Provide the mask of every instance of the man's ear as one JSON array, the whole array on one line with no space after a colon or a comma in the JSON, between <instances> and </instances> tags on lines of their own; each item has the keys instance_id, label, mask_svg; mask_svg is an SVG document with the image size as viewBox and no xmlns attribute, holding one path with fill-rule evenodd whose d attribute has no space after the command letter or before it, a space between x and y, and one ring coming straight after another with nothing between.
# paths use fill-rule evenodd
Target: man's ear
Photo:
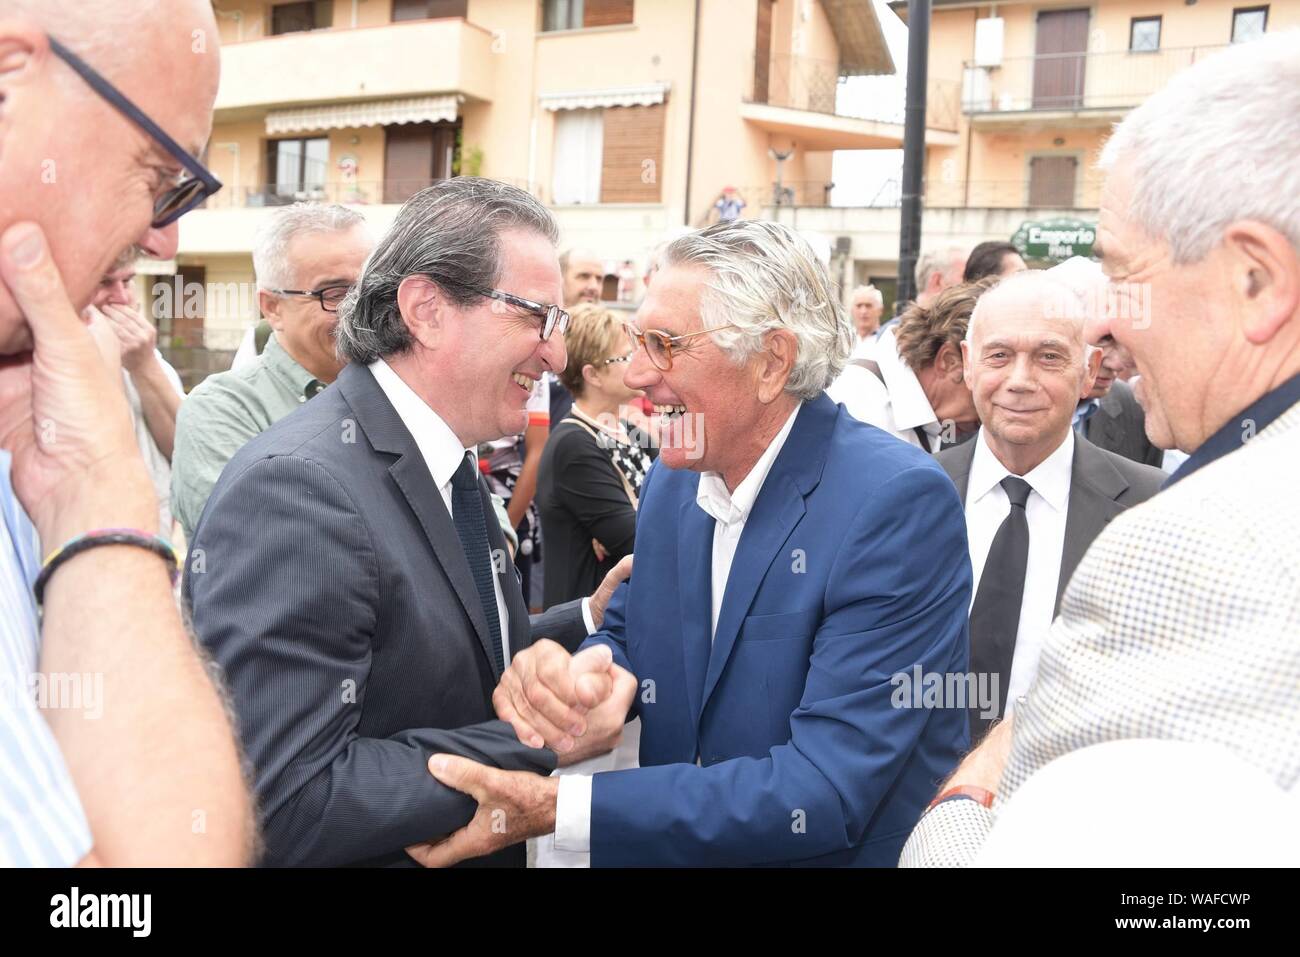
<instances>
[{"instance_id":1,"label":"man's ear","mask_svg":"<svg viewBox=\"0 0 1300 957\"><path fill-rule=\"evenodd\" d=\"M1271 226L1255 221L1243 221L1230 224L1224 235L1223 251L1226 256L1232 294L1242 319L1242 330L1247 340L1255 345L1263 345L1271 341L1289 321L1296 320L1300 307L1300 256L1285 236Z\"/></svg>"},{"instance_id":2,"label":"man's ear","mask_svg":"<svg viewBox=\"0 0 1300 957\"><path fill-rule=\"evenodd\" d=\"M963 381L963 351L949 342L945 342L940 348L935 358L935 367L942 377L954 383L959 383Z\"/></svg>"},{"instance_id":3,"label":"man's ear","mask_svg":"<svg viewBox=\"0 0 1300 957\"><path fill-rule=\"evenodd\" d=\"M1089 346L1085 342L1084 347L1086 351L1085 368L1078 398L1081 400L1087 398L1092 389L1099 371L1103 357L1103 349Z\"/></svg>"},{"instance_id":4,"label":"man's ear","mask_svg":"<svg viewBox=\"0 0 1300 957\"><path fill-rule=\"evenodd\" d=\"M412 275L402 279L397 292L397 302L400 314L414 340L429 349L436 349L446 331L446 323L450 306L439 286L426 276Z\"/></svg>"},{"instance_id":5,"label":"man's ear","mask_svg":"<svg viewBox=\"0 0 1300 957\"><path fill-rule=\"evenodd\" d=\"M0 20L0 156L12 124L10 97L24 84L31 82L50 57L48 42L44 33L25 21L14 19Z\"/></svg>"},{"instance_id":6,"label":"man's ear","mask_svg":"<svg viewBox=\"0 0 1300 957\"><path fill-rule=\"evenodd\" d=\"M282 302L281 297L266 290L258 289L258 303L261 314L275 332L280 332L283 324L283 319L280 313Z\"/></svg>"},{"instance_id":7,"label":"man's ear","mask_svg":"<svg viewBox=\"0 0 1300 957\"><path fill-rule=\"evenodd\" d=\"M963 339L960 344L960 354L962 362L962 375L963 381L967 389L974 393L973 372L973 364L971 360L969 340Z\"/></svg>"},{"instance_id":8,"label":"man's ear","mask_svg":"<svg viewBox=\"0 0 1300 957\"><path fill-rule=\"evenodd\" d=\"M765 404L774 401L784 392L786 384L792 372L797 356L798 341L794 334L787 329L778 329L767 333L764 350L758 354L756 397Z\"/></svg>"}]
</instances>

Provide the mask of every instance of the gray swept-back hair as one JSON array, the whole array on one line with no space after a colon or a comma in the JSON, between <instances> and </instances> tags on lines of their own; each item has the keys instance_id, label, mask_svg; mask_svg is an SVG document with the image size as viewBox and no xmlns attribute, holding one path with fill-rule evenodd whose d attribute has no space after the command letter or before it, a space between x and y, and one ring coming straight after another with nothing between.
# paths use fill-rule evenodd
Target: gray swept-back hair
<instances>
[{"instance_id":1,"label":"gray swept-back hair","mask_svg":"<svg viewBox=\"0 0 1300 957\"><path fill-rule=\"evenodd\" d=\"M777 329L789 329L797 339L796 359L784 391L804 401L813 399L829 385L843 369L853 346L853 331L826 270L807 241L782 224L744 219L719 223L671 242L662 253L663 266L700 266L710 273L701 301L701 318L705 329L716 330L710 338L739 364L761 350L764 334ZM722 329L730 324L738 328Z\"/></svg>"},{"instance_id":2,"label":"gray swept-back hair","mask_svg":"<svg viewBox=\"0 0 1300 957\"><path fill-rule=\"evenodd\" d=\"M298 202L275 210L259 227L254 238L252 256L256 284L259 290L291 288L296 282L294 265L288 255L290 245L297 236L310 233L341 232L365 226L366 220L357 212L337 204Z\"/></svg>"},{"instance_id":3,"label":"gray swept-back hair","mask_svg":"<svg viewBox=\"0 0 1300 957\"><path fill-rule=\"evenodd\" d=\"M1255 220L1275 227L1300 250L1300 31L1292 30L1235 45L1204 59L1178 74L1119 123L1104 147L1099 164L1106 171L1127 160L1133 172L1132 219L1147 235L1167 241L1175 264L1200 263L1221 238L1225 228L1235 220Z\"/></svg>"},{"instance_id":4,"label":"gray swept-back hair","mask_svg":"<svg viewBox=\"0 0 1300 957\"><path fill-rule=\"evenodd\" d=\"M340 306L337 333L338 352L342 359L367 364L379 358L410 351L412 338L398 307L397 294L401 281L411 275L445 276L454 283L439 283L443 293L457 306L467 306L478 298L467 286L495 287L501 272L500 232L511 229L528 229L558 244L558 229L550 212L525 190L484 178L456 177L426 188L407 201L369 259L359 281Z\"/></svg>"}]
</instances>

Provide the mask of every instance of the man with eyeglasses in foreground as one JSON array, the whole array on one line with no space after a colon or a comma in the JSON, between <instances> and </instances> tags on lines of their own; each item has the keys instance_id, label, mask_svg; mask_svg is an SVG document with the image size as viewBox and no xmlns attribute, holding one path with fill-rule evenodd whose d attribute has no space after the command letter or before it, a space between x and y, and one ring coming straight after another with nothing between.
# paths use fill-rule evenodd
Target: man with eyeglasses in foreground
<instances>
[{"instance_id":1,"label":"man with eyeglasses in foreground","mask_svg":"<svg viewBox=\"0 0 1300 957\"><path fill-rule=\"evenodd\" d=\"M102 0L90 11L80 0L3 0L0 4L0 93L5 115L0 141L0 702L0 865L239 865L251 857L255 826L231 727L212 679L186 633L168 581L168 548L157 540L158 506L136 443L117 371L102 360L79 314L116 258L134 244L158 259L176 254L176 218L221 186L195 159L209 135L219 72L217 30L209 3L191 0L170 3L165 18L146 0ZM82 692L80 707L50 691L71 684Z\"/></svg>"},{"instance_id":2,"label":"man with eyeglasses in foreground","mask_svg":"<svg viewBox=\"0 0 1300 957\"><path fill-rule=\"evenodd\" d=\"M636 523L636 573L614 594L602 628L574 657L554 642L540 642L516 655L494 695L498 715L512 723L522 742L561 748L594 714L641 717L640 768L540 779L445 754L430 758L431 777L475 797L480 809L468 828L413 852L426 865L447 865L553 829L558 851L589 852L592 866L891 865L938 779L954 766L968 739L965 715L953 704L903 687L966 671L971 576L961 504L952 483L929 455L853 418L824 394L849 357L853 334L826 270L806 242L782 225L740 219L682 237L668 246L633 327L638 345L624 378L628 388L643 389L663 418L661 453L642 484Z\"/></svg>"},{"instance_id":3,"label":"man with eyeglasses in foreground","mask_svg":"<svg viewBox=\"0 0 1300 957\"><path fill-rule=\"evenodd\" d=\"M200 639L225 670L254 774L269 865L415 865L403 849L453 832L472 818L475 802L431 778L425 765L433 752L451 752L515 770L548 773L556 767L557 752L530 748L493 714L491 694L510 659L543 633L574 649L599 623L617 577L611 573L591 600L570 601L531 621L480 471L477 445L526 428L528 396L543 373L564 368L567 315L557 304L561 291L554 219L529 193L489 180L458 176L420 192L403 207L339 311L338 346L347 363L331 387L254 438L226 465L195 531L183 589ZM572 737L556 746L566 761L614 746L624 715L592 713L580 748ZM485 861L496 866L524 865L523 847Z\"/></svg>"},{"instance_id":4,"label":"man with eyeglasses in foreground","mask_svg":"<svg viewBox=\"0 0 1300 957\"><path fill-rule=\"evenodd\" d=\"M357 280L374 243L362 215L337 204L297 203L276 210L259 230L254 243L253 260L259 306L273 330L263 353L247 366L210 376L194 389L178 414L172 480L173 509L188 542L216 481L232 456L245 444L333 382L343 365L335 349L334 333L339 304Z\"/></svg>"}]
</instances>

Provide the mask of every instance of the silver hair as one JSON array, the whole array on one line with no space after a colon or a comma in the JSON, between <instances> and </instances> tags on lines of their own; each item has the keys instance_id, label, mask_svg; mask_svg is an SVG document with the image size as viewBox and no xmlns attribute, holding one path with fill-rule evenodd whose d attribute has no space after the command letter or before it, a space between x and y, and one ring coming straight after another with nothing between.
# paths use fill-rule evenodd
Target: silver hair
<instances>
[{"instance_id":1,"label":"silver hair","mask_svg":"<svg viewBox=\"0 0 1300 957\"><path fill-rule=\"evenodd\" d=\"M1300 31L1291 30L1232 46L1201 61L1177 75L1116 126L1101 155L1099 167L1108 171L1125 160L1133 171L1132 219L1143 232L1168 242L1175 263L1182 265L1201 261L1221 239L1225 228L1236 220L1256 220L1278 229L1300 250L1300 160L1296 159L1300 136Z\"/></svg>"},{"instance_id":2,"label":"silver hair","mask_svg":"<svg viewBox=\"0 0 1300 957\"><path fill-rule=\"evenodd\" d=\"M1081 345L1082 364L1086 367L1091 348L1083 339L1086 314L1085 298L1090 292L1085 288L1054 274L1054 270L1025 270L1001 280L977 300L966 329L965 341L974 349L974 331L981 317L997 310L1013 297L1018 300L1028 299L1048 317L1071 320L1076 327Z\"/></svg>"},{"instance_id":3,"label":"silver hair","mask_svg":"<svg viewBox=\"0 0 1300 957\"><path fill-rule=\"evenodd\" d=\"M665 248L662 259L664 266L700 266L711 274L701 298L701 318L705 329L713 329L712 340L740 364L762 349L764 335L776 329L787 329L797 337L797 354L785 391L804 401L815 398L840 374L851 352L854 333L826 270L808 243L794 232L781 224L744 219L717 224L677 239ZM731 323L738 328L721 329Z\"/></svg>"},{"instance_id":4,"label":"silver hair","mask_svg":"<svg viewBox=\"0 0 1300 957\"><path fill-rule=\"evenodd\" d=\"M359 281L340 306L337 332L338 352L342 359L367 364L379 358L409 351L413 341L397 302L398 286L411 274L444 277L438 284L447 298L457 306L468 306L478 298L469 286L495 287L501 273L501 232L511 229L525 229L543 236L553 245L558 244L558 230L551 213L530 194L518 188L484 178L456 177L426 188L407 201L369 259Z\"/></svg>"},{"instance_id":5,"label":"silver hair","mask_svg":"<svg viewBox=\"0 0 1300 957\"><path fill-rule=\"evenodd\" d=\"M969 252L965 248L954 246L930 250L920 255L917 262L915 274L917 294L925 290L932 275L947 273L960 257L963 261Z\"/></svg>"},{"instance_id":6,"label":"silver hair","mask_svg":"<svg viewBox=\"0 0 1300 957\"><path fill-rule=\"evenodd\" d=\"M311 233L342 232L365 226L366 221L358 212L336 204L299 202L275 210L258 228L254 236L252 256L256 284L259 290L291 288L297 281L294 265L289 259L289 246L297 236Z\"/></svg>"},{"instance_id":7,"label":"silver hair","mask_svg":"<svg viewBox=\"0 0 1300 957\"><path fill-rule=\"evenodd\" d=\"M865 293L872 297L878 304L883 305L883 295L881 291L872 284L866 284L855 287L852 292L850 298L850 302L854 302L860 293Z\"/></svg>"}]
</instances>

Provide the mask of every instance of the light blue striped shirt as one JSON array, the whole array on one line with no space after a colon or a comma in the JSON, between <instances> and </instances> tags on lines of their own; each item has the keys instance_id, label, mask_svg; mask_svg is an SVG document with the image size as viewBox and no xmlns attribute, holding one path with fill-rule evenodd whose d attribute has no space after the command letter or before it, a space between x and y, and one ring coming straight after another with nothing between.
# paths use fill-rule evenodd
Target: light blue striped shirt
<instances>
[{"instance_id":1,"label":"light blue striped shirt","mask_svg":"<svg viewBox=\"0 0 1300 957\"><path fill-rule=\"evenodd\" d=\"M38 710L32 688L38 666L40 643L37 613L31 587L39 570L39 550L34 529L14 496L10 481L10 455L0 450L0 866L70 866L83 859L92 847L91 833L68 770L48 724Z\"/></svg>"}]
</instances>

